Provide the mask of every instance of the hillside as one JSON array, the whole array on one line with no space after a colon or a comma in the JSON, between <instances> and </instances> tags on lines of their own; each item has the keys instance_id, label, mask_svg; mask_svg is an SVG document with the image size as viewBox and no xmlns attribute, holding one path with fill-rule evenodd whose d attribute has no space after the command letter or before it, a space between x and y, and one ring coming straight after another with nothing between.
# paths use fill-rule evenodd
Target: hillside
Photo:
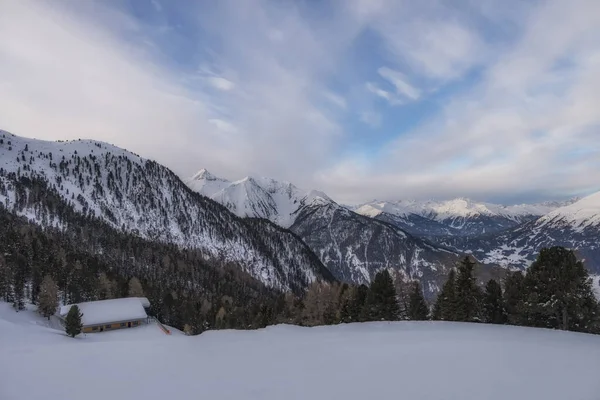
<instances>
[{"instance_id":1,"label":"hillside","mask_svg":"<svg viewBox=\"0 0 600 400\"><path fill-rule=\"evenodd\" d=\"M46 326L46 321L28 312L14 313L6 303L0 303L0 397L4 400L57 399L85 398L92 400L105 399L109 392L116 398L167 399L173 397L194 398L201 394L211 399L353 399L406 397L411 399L512 400L596 400L599 388L597 373L600 368L600 336L530 328L439 322L358 323L324 327L308 328L280 325L254 331L211 331L198 336L164 335L153 325L128 330L78 336L74 340Z\"/></svg>"},{"instance_id":2,"label":"hillside","mask_svg":"<svg viewBox=\"0 0 600 400\"><path fill-rule=\"evenodd\" d=\"M207 259L215 259L225 263L232 263L270 287L282 290L304 288L317 279L331 280L331 276L306 245L292 234L266 221L252 221L242 220L217 203L190 190L173 172L157 163L105 143L89 140L62 142L52 142L23 138L0 130L0 204L13 213L24 216L37 224L68 229L76 228L68 221L72 212L88 218L101 220L115 229L152 241L173 244L183 248L192 248L201 251Z\"/></svg>"}]
</instances>

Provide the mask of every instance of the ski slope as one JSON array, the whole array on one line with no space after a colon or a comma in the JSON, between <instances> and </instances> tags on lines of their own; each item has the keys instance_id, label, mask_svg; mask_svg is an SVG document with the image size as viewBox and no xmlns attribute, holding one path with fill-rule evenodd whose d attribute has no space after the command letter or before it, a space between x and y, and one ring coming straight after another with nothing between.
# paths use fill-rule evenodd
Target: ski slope
<instances>
[{"instance_id":1,"label":"ski slope","mask_svg":"<svg viewBox=\"0 0 600 400\"><path fill-rule=\"evenodd\" d=\"M299 399L342 399L346 400L387 398L430 400L450 399L459 400L597 400L600 396L600 336L528 328L436 322L369 323L310 328L281 325L255 331L212 331L193 337L178 335L166 336L155 325L70 338L59 331L46 327L46 321L31 312L16 313L5 303L0 303L0 400L58 399L161 399L260 399L264 400Z\"/></svg>"}]
</instances>

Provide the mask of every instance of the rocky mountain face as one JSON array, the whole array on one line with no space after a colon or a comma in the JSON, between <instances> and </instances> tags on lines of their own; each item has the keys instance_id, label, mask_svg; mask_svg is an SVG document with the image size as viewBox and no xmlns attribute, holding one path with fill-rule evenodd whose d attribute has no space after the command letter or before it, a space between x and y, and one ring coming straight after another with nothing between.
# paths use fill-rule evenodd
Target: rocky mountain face
<instances>
[{"instance_id":1,"label":"rocky mountain face","mask_svg":"<svg viewBox=\"0 0 600 400\"><path fill-rule=\"evenodd\" d=\"M183 248L199 249L207 258L237 265L252 276L270 287L282 290L301 290L315 280L332 280L332 276L305 243L292 233L266 220L241 219L219 204L191 190L169 169L124 150L104 143L88 140L64 142L50 142L23 138L0 130L0 204L13 213L24 216L39 225L70 229L69 222L61 215L70 210L88 218L97 218L122 231L132 233L149 240L173 244ZM44 201L47 192L56 193L60 203L49 206Z\"/></svg>"},{"instance_id":2,"label":"rocky mountain face","mask_svg":"<svg viewBox=\"0 0 600 400\"><path fill-rule=\"evenodd\" d=\"M390 269L408 278L420 280L427 296L431 297L437 293L444 281L449 268L455 265L460 260L460 254L432 244L424 240L415 237L388 223L362 216L332 202L327 204L309 206L302 209L290 229L299 235L317 255L329 270L340 280L360 284L368 284L380 269Z\"/></svg>"}]
</instances>

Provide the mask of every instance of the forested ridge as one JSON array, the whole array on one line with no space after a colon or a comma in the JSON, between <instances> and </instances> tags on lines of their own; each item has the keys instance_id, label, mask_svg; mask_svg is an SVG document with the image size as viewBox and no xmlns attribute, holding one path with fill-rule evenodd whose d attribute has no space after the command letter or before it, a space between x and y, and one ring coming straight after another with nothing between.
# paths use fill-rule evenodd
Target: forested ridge
<instances>
[{"instance_id":1,"label":"forested ridge","mask_svg":"<svg viewBox=\"0 0 600 400\"><path fill-rule=\"evenodd\" d=\"M120 232L132 234L153 242L171 244L200 251L208 258L232 263L272 288L297 292L304 289L315 280L331 280L331 275L305 243L292 233L264 220L248 220L239 218L221 205L191 190L169 169L153 161L143 159L125 150L104 143L87 140L67 142L49 142L23 138L0 131L0 201L11 212L24 216L38 224L76 230L81 217L101 222Z\"/></svg>"}]
</instances>

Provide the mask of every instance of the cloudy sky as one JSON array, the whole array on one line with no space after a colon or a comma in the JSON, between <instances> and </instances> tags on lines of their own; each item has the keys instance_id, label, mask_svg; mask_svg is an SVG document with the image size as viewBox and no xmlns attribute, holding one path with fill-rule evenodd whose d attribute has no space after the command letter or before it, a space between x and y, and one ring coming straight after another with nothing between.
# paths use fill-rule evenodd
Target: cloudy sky
<instances>
[{"instance_id":1,"label":"cloudy sky","mask_svg":"<svg viewBox=\"0 0 600 400\"><path fill-rule=\"evenodd\" d=\"M202 0L70 0L58 1L0 0L0 128L24 136L46 139L94 138L112 143L163 163L185 178L202 168L229 179L258 174L290 181L302 187L320 189L341 202L358 202L373 199L470 197L485 201L513 202L557 199L600 191L600 0L519 1L515 0L404 1L400 0Z\"/></svg>"}]
</instances>

